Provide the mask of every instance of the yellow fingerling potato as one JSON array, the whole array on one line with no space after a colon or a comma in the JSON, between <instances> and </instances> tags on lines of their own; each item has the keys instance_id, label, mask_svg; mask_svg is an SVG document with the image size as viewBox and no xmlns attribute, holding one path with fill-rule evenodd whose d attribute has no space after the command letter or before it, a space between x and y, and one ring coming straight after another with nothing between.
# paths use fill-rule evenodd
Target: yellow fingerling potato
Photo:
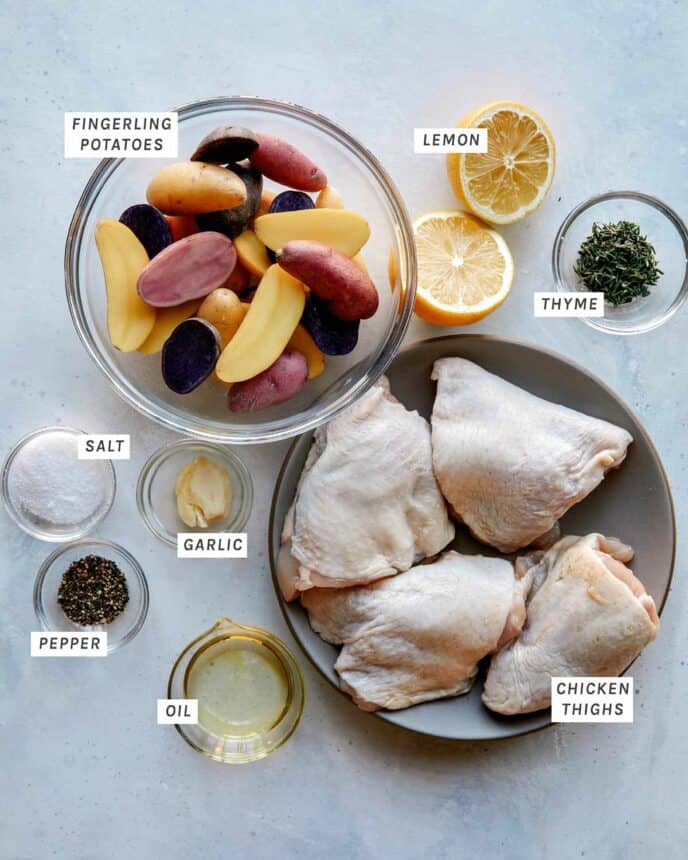
<instances>
[{"instance_id":1,"label":"yellow fingerling potato","mask_svg":"<svg viewBox=\"0 0 688 860\"><path fill-rule=\"evenodd\" d=\"M388 276L390 289L394 291L399 284L399 303L397 311L399 314L403 310L405 295L405 286L400 277L400 268L398 253L396 248L392 247L389 252L388 259Z\"/></svg>"},{"instance_id":2,"label":"yellow fingerling potato","mask_svg":"<svg viewBox=\"0 0 688 860\"><path fill-rule=\"evenodd\" d=\"M156 311L139 297L137 286L138 277L150 260L142 244L131 230L119 221L106 219L99 222L95 231L95 238L104 274L107 303L107 323L109 336L113 346L124 352L135 351L146 340L153 328L156 320Z\"/></svg>"},{"instance_id":3,"label":"yellow fingerling potato","mask_svg":"<svg viewBox=\"0 0 688 860\"><path fill-rule=\"evenodd\" d=\"M218 331L223 349L231 340L236 333L246 314L246 309L236 293L227 288L218 288L211 292L203 301L197 312L197 316L212 324Z\"/></svg>"},{"instance_id":4,"label":"yellow fingerling potato","mask_svg":"<svg viewBox=\"0 0 688 860\"><path fill-rule=\"evenodd\" d=\"M241 204L246 200L247 193L245 183L234 173L225 167L201 162L179 162L165 166L158 171L149 183L146 194L148 202L167 215L194 215L232 208Z\"/></svg>"},{"instance_id":5,"label":"yellow fingerling potato","mask_svg":"<svg viewBox=\"0 0 688 860\"><path fill-rule=\"evenodd\" d=\"M138 348L138 352L148 355L159 353L167 340L178 325L186 319L194 315L199 307L199 300L195 299L180 305L156 309L156 317L154 326L147 338Z\"/></svg>"},{"instance_id":6,"label":"yellow fingerling potato","mask_svg":"<svg viewBox=\"0 0 688 860\"><path fill-rule=\"evenodd\" d=\"M336 189L328 185L319 193L316 199L316 208L343 209L345 208L343 200L341 196Z\"/></svg>"},{"instance_id":7,"label":"yellow fingerling potato","mask_svg":"<svg viewBox=\"0 0 688 860\"><path fill-rule=\"evenodd\" d=\"M272 202L276 196L276 192L266 189L262 189L261 196L259 204L256 210L255 217L260 217L261 215L268 214Z\"/></svg>"},{"instance_id":8,"label":"yellow fingerling potato","mask_svg":"<svg viewBox=\"0 0 688 860\"><path fill-rule=\"evenodd\" d=\"M300 283L277 265L272 265L261 280L244 319L236 333L224 349L216 365L216 375L225 383L239 382L253 377L270 367L283 352L300 320L305 306L305 291Z\"/></svg>"},{"instance_id":9,"label":"yellow fingerling potato","mask_svg":"<svg viewBox=\"0 0 688 860\"><path fill-rule=\"evenodd\" d=\"M234 244L240 263L253 274L263 276L271 264L265 246L252 230L245 230L234 240Z\"/></svg>"},{"instance_id":10,"label":"yellow fingerling potato","mask_svg":"<svg viewBox=\"0 0 688 860\"><path fill-rule=\"evenodd\" d=\"M361 254L357 254L352 258L353 262L357 265L359 269L367 275L369 275L369 271Z\"/></svg>"},{"instance_id":11,"label":"yellow fingerling potato","mask_svg":"<svg viewBox=\"0 0 688 860\"><path fill-rule=\"evenodd\" d=\"M344 209L345 207L342 197L334 187L327 185L318 195L316 199L316 208ZM367 267L361 255L357 254L352 259L364 273L369 274Z\"/></svg>"},{"instance_id":12,"label":"yellow fingerling potato","mask_svg":"<svg viewBox=\"0 0 688 860\"><path fill-rule=\"evenodd\" d=\"M320 375L325 369L325 361L324 354L317 346L308 332L303 326L299 324L292 335L287 345L287 348L294 349L301 353L306 359L308 370L308 379L313 379Z\"/></svg>"},{"instance_id":13,"label":"yellow fingerling potato","mask_svg":"<svg viewBox=\"0 0 688 860\"><path fill-rule=\"evenodd\" d=\"M355 256L369 238L370 230L367 220L356 213L347 210L329 209L310 209L268 214L256 219L254 225L255 233L264 244L276 252L292 240L314 240L329 246L350 257Z\"/></svg>"}]
</instances>

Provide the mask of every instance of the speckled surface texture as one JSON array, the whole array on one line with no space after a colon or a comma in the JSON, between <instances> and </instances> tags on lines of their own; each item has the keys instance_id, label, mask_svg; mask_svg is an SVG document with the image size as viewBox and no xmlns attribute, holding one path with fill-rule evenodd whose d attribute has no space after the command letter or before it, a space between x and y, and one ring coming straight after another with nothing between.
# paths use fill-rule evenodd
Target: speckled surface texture
<instances>
[{"instance_id":1,"label":"speckled surface texture","mask_svg":"<svg viewBox=\"0 0 688 860\"><path fill-rule=\"evenodd\" d=\"M593 192L622 187L652 192L688 216L688 142L683 97L687 89L688 10L683 2L506 3L386 2L232 4L195 2L101 4L45 2L34 8L9 0L0 11L0 32L5 84L1 99L3 286L0 446L5 452L19 436L39 425L62 422L99 432L130 431L133 459L117 464L118 496L100 534L125 544L145 566L153 593L150 616L136 643L106 660L30 660L28 632L36 627L31 601L34 572L51 548L24 535L0 512L0 696L0 856L1 860L155 858L450 858L678 858L686 855L685 775L688 770L688 669L684 548L687 507L687 312L649 335L623 339L599 334L576 320L533 320L531 292L550 286L549 256L555 231L569 208ZM634 666L637 689L635 725L559 727L494 745L439 742L412 735L359 712L302 661L307 686L307 706L297 734L280 752L255 765L231 768L213 763L185 747L172 728L155 726L155 705L176 652L223 611L290 639L273 594L264 549L271 490L286 444L242 451L255 479L256 499L249 531L255 554L251 563L183 562L146 532L135 511L134 482L147 455L173 436L144 421L116 397L77 341L64 300L62 257L65 232L77 197L94 164L62 158L63 110L163 109L201 97L237 93L266 95L299 102L331 116L372 148L393 175L412 213L453 206L441 158L412 155L412 127L451 125L468 107L511 96L534 106L548 119L557 141L559 161L554 186L543 207L526 222L504 230L516 260L516 282L508 303L474 330L514 336L558 350L600 375L639 412L665 461L677 507L680 552L659 639ZM438 333L415 322L409 340Z\"/></svg>"}]
</instances>

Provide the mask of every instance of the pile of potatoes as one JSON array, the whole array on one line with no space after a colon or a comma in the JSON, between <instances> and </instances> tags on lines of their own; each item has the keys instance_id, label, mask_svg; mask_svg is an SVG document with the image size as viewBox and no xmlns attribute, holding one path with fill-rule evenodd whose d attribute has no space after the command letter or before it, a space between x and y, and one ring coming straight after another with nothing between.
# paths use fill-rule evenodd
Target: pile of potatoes
<instances>
[{"instance_id":1,"label":"pile of potatoes","mask_svg":"<svg viewBox=\"0 0 688 860\"><path fill-rule=\"evenodd\" d=\"M166 165L153 176L146 191L147 203L130 206L117 221L106 219L97 224L95 237L105 276L109 338L117 349L161 356L162 377L169 388L182 396L194 390L212 375L228 387L227 402L231 412L255 412L291 398L325 369L325 357L349 354L357 344L360 321L372 317L378 309L378 294L359 252L370 236L370 226L362 215L346 210L337 192L328 185L326 174L303 153L284 140L235 126L220 126L202 140L189 161ZM289 189L277 194L262 187L264 177Z\"/></svg>"}]
</instances>

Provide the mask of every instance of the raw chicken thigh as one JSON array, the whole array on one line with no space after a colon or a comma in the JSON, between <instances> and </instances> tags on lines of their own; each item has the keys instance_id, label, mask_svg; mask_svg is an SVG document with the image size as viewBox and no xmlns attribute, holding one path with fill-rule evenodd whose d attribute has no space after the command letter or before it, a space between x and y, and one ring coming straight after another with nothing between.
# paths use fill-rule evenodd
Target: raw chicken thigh
<instances>
[{"instance_id":1,"label":"raw chicken thigh","mask_svg":"<svg viewBox=\"0 0 688 860\"><path fill-rule=\"evenodd\" d=\"M419 560L438 553L454 538L454 529L433 473L429 424L421 416L406 409L390 392L388 381L384 378L356 403L324 427L318 428L297 489L295 501L285 521L277 574L285 600L293 599L300 592L315 587L336 588L367 583L408 569Z\"/></svg>"},{"instance_id":2,"label":"raw chicken thigh","mask_svg":"<svg viewBox=\"0 0 688 860\"><path fill-rule=\"evenodd\" d=\"M525 600L533 576L528 572L520 579L515 578L513 566L505 560L480 556L465 556L449 550L433 563L416 566L405 572L366 586L343 589L313 589L302 594L302 603L308 611L311 625L326 641L344 646L335 664L343 689L351 694L356 704L364 710L399 709L425 701L468 692L476 675L479 661L518 634L525 619Z\"/></svg>"},{"instance_id":3,"label":"raw chicken thigh","mask_svg":"<svg viewBox=\"0 0 688 860\"><path fill-rule=\"evenodd\" d=\"M608 470L621 465L632 436L620 427L539 398L462 358L442 358L434 363L432 376L438 383L432 416L433 465L441 490L456 514L478 539L507 553L526 546L552 529L563 514L598 486Z\"/></svg>"},{"instance_id":4,"label":"raw chicken thigh","mask_svg":"<svg viewBox=\"0 0 688 860\"><path fill-rule=\"evenodd\" d=\"M633 550L616 539L590 533L585 537L568 536L560 540L549 551L530 553L518 559L516 565L517 575L533 577L533 585L527 608L527 620L520 637L493 657L484 688L483 701L488 708L503 714L515 714L532 712L550 706L551 676L616 676L622 673L648 643L657 635L659 624L654 602L641 583L625 565L633 556Z\"/></svg>"}]
</instances>

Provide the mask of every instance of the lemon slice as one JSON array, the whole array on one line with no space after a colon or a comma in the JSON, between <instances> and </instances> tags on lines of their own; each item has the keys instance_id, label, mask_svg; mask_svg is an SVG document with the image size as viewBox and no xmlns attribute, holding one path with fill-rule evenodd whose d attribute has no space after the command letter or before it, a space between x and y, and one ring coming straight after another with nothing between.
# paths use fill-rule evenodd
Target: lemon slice
<instances>
[{"instance_id":1,"label":"lemon slice","mask_svg":"<svg viewBox=\"0 0 688 860\"><path fill-rule=\"evenodd\" d=\"M488 132L488 153L451 154L447 155L447 169L453 189L458 198L471 211L486 221L497 224L509 224L520 220L538 207L548 192L553 178L555 166L555 146L553 136L542 118L534 111L520 103L506 101L485 106L468 114L457 125L463 128L486 128Z\"/></svg>"},{"instance_id":2,"label":"lemon slice","mask_svg":"<svg viewBox=\"0 0 688 860\"><path fill-rule=\"evenodd\" d=\"M431 211L414 221L418 266L418 283L415 311L422 319L435 324L448 326L465 325L478 321L496 309L507 297L513 281L513 259L506 243L500 235L466 212L454 211Z\"/></svg>"}]
</instances>

